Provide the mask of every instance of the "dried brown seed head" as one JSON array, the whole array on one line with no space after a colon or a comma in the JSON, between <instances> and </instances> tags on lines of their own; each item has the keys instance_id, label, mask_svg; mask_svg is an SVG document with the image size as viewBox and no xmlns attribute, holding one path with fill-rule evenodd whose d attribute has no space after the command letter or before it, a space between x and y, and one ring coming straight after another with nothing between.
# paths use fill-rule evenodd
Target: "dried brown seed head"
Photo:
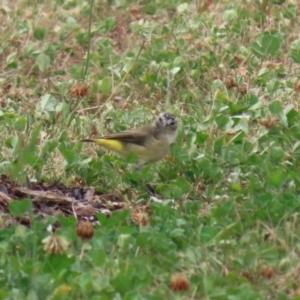
<instances>
[{"instance_id":1,"label":"dried brown seed head","mask_svg":"<svg viewBox=\"0 0 300 300\"><path fill-rule=\"evenodd\" d=\"M172 275L171 280L169 286L173 291L183 291L188 290L190 286L190 282L189 281L185 274L181 273L176 273Z\"/></svg>"},{"instance_id":2,"label":"dried brown seed head","mask_svg":"<svg viewBox=\"0 0 300 300\"><path fill-rule=\"evenodd\" d=\"M88 87L85 83L81 82L76 82L72 87L70 91L70 93L72 96L76 96L76 97L80 96L82 97L88 95Z\"/></svg>"},{"instance_id":3,"label":"dried brown seed head","mask_svg":"<svg viewBox=\"0 0 300 300\"><path fill-rule=\"evenodd\" d=\"M52 254L61 254L65 253L69 245L69 243L64 237L57 235L54 233L52 234L44 239L43 239L42 243L44 244L44 250L49 253Z\"/></svg>"},{"instance_id":4,"label":"dried brown seed head","mask_svg":"<svg viewBox=\"0 0 300 300\"><path fill-rule=\"evenodd\" d=\"M79 221L79 223L77 225L77 235L82 239L88 239L92 238L94 233L94 229L93 224L89 221Z\"/></svg>"},{"instance_id":5,"label":"dried brown seed head","mask_svg":"<svg viewBox=\"0 0 300 300\"><path fill-rule=\"evenodd\" d=\"M139 207L135 207L132 212L131 217L134 223L135 223L138 225L144 226L148 226L149 224L149 214L147 210L147 207L141 206L137 206Z\"/></svg>"}]
</instances>

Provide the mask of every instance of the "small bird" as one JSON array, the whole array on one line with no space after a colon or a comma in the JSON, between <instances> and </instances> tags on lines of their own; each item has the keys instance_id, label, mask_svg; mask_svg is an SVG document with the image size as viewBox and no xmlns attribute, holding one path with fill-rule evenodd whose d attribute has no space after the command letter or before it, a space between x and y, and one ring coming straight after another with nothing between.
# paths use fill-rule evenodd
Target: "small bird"
<instances>
[{"instance_id":1,"label":"small bird","mask_svg":"<svg viewBox=\"0 0 300 300\"><path fill-rule=\"evenodd\" d=\"M175 142L178 131L179 120L172 114L168 112L160 112L153 123L133 129L107 135L100 138L92 139L84 139L80 142L93 142L105 148L114 152L123 158L127 157L129 153L134 153L138 156L137 167L139 170L144 164L156 162L164 158L169 153L170 145Z\"/></svg>"}]
</instances>

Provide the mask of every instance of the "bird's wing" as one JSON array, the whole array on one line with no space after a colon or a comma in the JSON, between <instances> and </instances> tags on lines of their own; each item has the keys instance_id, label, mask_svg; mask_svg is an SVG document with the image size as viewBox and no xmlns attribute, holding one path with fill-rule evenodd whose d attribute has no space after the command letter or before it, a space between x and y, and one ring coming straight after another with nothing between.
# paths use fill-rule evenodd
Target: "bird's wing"
<instances>
[{"instance_id":1,"label":"bird's wing","mask_svg":"<svg viewBox=\"0 0 300 300\"><path fill-rule=\"evenodd\" d=\"M139 128L132 130L124 131L117 133L110 134L102 137L99 139L116 140L126 143L130 143L139 145L144 146L149 136L154 136L155 138L155 127L152 125L146 125Z\"/></svg>"}]
</instances>

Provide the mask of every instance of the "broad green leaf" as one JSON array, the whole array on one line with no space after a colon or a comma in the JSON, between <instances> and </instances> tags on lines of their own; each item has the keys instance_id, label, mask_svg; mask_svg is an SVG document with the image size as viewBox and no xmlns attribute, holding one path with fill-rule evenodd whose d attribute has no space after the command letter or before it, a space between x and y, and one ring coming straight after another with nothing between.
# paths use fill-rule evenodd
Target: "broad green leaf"
<instances>
[{"instance_id":1,"label":"broad green leaf","mask_svg":"<svg viewBox=\"0 0 300 300\"><path fill-rule=\"evenodd\" d=\"M46 94L41 98L40 102L40 106L42 111L50 112L54 112L55 111L55 107L57 103L55 97L50 94Z\"/></svg>"},{"instance_id":2,"label":"broad green leaf","mask_svg":"<svg viewBox=\"0 0 300 300\"><path fill-rule=\"evenodd\" d=\"M235 103L229 103L229 107L231 114L237 114L242 112L245 111L246 107L242 105Z\"/></svg>"},{"instance_id":3,"label":"broad green leaf","mask_svg":"<svg viewBox=\"0 0 300 300\"><path fill-rule=\"evenodd\" d=\"M228 116L221 114L223 115L218 115L215 119L215 121L218 127L220 128L224 128L230 120Z\"/></svg>"},{"instance_id":4,"label":"broad green leaf","mask_svg":"<svg viewBox=\"0 0 300 300\"><path fill-rule=\"evenodd\" d=\"M66 217L61 214L60 213L57 217L57 219L60 223L62 228L75 228L76 224L76 220L74 216L70 216Z\"/></svg>"},{"instance_id":5,"label":"broad green leaf","mask_svg":"<svg viewBox=\"0 0 300 300\"><path fill-rule=\"evenodd\" d=\"M130 234L121 234L118 236L117 245L118 247L123 250L128 250L130 246L131 240L132 242L132 238Z\"/></svg>"},{"instance_id":6,"label":"broad green leaf","mask_svg":"<svg viewBox=\"0 0 300 300\"><path fill-rule=\"evenodd\" d=\"M260 85L264 85L268 82L269 78L272 76L272 73L268 68L264 67L259 70L258 75L256 79L256 82Z\"/></svg>"},{"instance_id":7,"label":"broad green leaf","mask_svg":"<svg viewBox=\"0 0 300 300\"><path fill-rule=\"evenodd\" d=\"M15 200L9 203L8 207L11 214L18 217L22 216L25 213L31 211L32 207L32 200L28 199L24 199L20 200Z\"/></svg>"},{"instance_id":8,"label":"broad green leaf","mask_svg":"<svg viewBox=\"0 0 300 300\"><path fill-rule=\"evenodd\" d=\"M108 31L114 28L116 20L116 18L114 17L110 17L106 19L104 23L105 24L104 27L106 31Z\"/></svg>"},{"instance_id":9,"label":"broad green leaf","mask_svg":"<svg viewBox=\"0 0 300 300\"><path fill-rule=\"evenodd\" d=\"M236 19L237 17L237 13L236 9L229 9L225 11L223 15L225 20L226 20L226 22L230 23Z\"/></svg>"},{"instance_id":10,"label":"broad green leaf","mask_svg":"<svg viewBox=\"0 0 300 300\"><path fill-rule=\"evenodd\" d=\"M253 53L258 57L262 57L266 55L275 55L279 49L280 47L280 40L277 36L270 34L266 34L261 37L260 37L250 45Z\"/></svg>"},{"instance_id":11,"label":"broad green leaf","mask_svg":"<svg viewBox=\"0 0 300 300\"><path fill-rule=\"evenodd\" d=\"M174 75L178 73L181 69L180 67L174 67L171 71L172 75Z\"/></svg>"},{"instance_id":12,"label":"broad green leaf","mask_svg":"<svg viewBox=\"0 0 300 300\"><path fill-rule=\"evenodd\" d=\"M49 140L42 143L41 147L42 155L50 155L51 153L52 152L57 148L58 144L58 142L56 141Z\"/></svg>"},{"instance_id":13,"label":"broad green leaf","mask_svg":"<svg viewBox=\"0 0 300 300\"><path fill-rule=\"evenodd\" d=\"M14 53L9 54L6 59L6 64L8 68L14 69L18 67L17 56L16 52L12 52Z\"/></svg>"},{"instance_id":14,"label":"broad green leaf","mask_svg":"<svg viewBox=\"0 0 300 300\"><path fill-rule=\"evenodd\" d=\"M59 147L59 149L66 161L68 165L73 165L81 161L81 159L79 155L72 150L64 148L65 147Z\"/></svg>"},{"instance_id":15,"label":"broad green leaf","mask_svg":"<svg viewBox=\"0 0 300 300\"><path fill-rule=\"evenodd\" d=\"M173 65L178 67L179 66L183 66L184 64L184 58L181 56L177 56L174 60Z\"/></svg>"},{"instance_id":16,"label":"broad green leaf","mask_svg":"<svg viewBox=\"0 0 300 300\"><path fill-rule=\"evenodd\" d=\"M185 233L184 229L180 228L178 228L174 229L174 230L170 232L170 237L174 238L178 237L182 237L186 234Z\"/></svg>"},{"instance_id":17,"label":"broad green leaf","mask_svg":"<svg viewBox=\"0 0 300 300\"><path fill-rule=\"evenodd\" d=\"M295 61L293 62L300 64L300 39L293 41L290 46L290 54L291 58Z\"/></svg>"},{"instance_id":18,"label":"broad green leaf","mask_svg":"<svg viewBox=\"0 0 300 300\"><path fill-rule=\"evenodd\" d=\"M278 146L273 146L270 150L271 157L274 161L278 163L283 158L285 154L284 149L283 151L282 147Z\"/></svg>"},{"instance_id":19,"label":"broad green leaf","mask_svg":"<svg viewBox=\"0 0 300 300\"><path fill-rule=\"evenodd\" d=\"M130 291L134 288L133 287L132 277L128 275L130 274L119 273L116 277L111 280L110 284L116 291L122 295L125 295L125 293Z\"/></svg>"},{"instance_id":20,"label":"broad green leaf","mask_svg":"<svg viewBox=\"0 0 300 300\"><path fill-rule=\"evenodd\" d=\"M286 174L283 173L282 170L277 170L272 172L267 175L267 181L269 185L275 188L280 188L284 183L287 179Z\"/></svg>"},{"instance_id":21,"label":"broad green leaf","mask_svg":"<svg viewBox=\"0 0 300 300\"><path fill-rule=\"evenodd\" d=\"M269 104L269 108L270 112L274 114L278 114L282 112L282 106L280 101L276 100L274 101Z\"/></svg>"},{"instance_id":22,"label":"broad green leaf","mask_svg":"<svg viewBox=\"0 0 300 300\"><path fill-rule=\"evenodd\" d=\"M182 177L178 177L175 183L178 187L180 187L183 193L185 193L189 191L191 187L191 186L188 182L187 180Z\"/></svg>"},{"instance_id":23,"label":"broad green leaf","mask_svg":"<svg viewBox=\"0 0 300 300\"><path fill-rule=\"evenodd\" d=\"M68 132L66 130L62 130L59 135L58 137L58 141L61 143L64 142L68 142L70 140L68 136Z\"/></svg>"},{"instance_id":24,"label":"broad green leaf","mask_svg":"<svg viewBox=\"0 0 300 300\"><path fill-rule=\"evenodd\" d=\"M94 249L89 252L89 254L92 259L95 266L99 266L104 264L107 258L107 256L104 250L105 249L101 249L97 248L99 249Z\"/></svg>"},{"instance_id":25,"label":"broad green leaf","mask_svg":"<svg viewBox=\"0 0 300 300\"><path fill-rule=\"evenodd\" d=\"M76 28L78 25L76 19L70 16L68 17L67 17L65 25L66 23L66 28L71 30Z\"/></svg>"},{"instance_id":26,"label":"broad green leaf","mask_svg":"<svg viewBox=\"0 0 300 300\"><path fill-rule=\"evenodd\" d=\"M26 117L22 116L21 117L17 119L14 125L14 128L17 130L24 130L27 124L27 120L28 121Z\"/></svg>"},{"instance_id":27,"label":"broad green leaf","mask_svg":"<svg viewBox=\"0 0 300 300\"><path fill-rule=\"evenodd\" d=\"M75 260L75 256L63 255L49 255L47 256L45 255L43 266L43 270L47 275L47 273L51 273L53 275L52 278L60 278L64 275L63 274L68 272L71 270L71 266L74 264Z\"/></svg>"},{"instance_id":28,"label":"broad green leaf","mask_svg":"<svg viewBox=\"0 0 300 300\"><path fill-rule=\"evenodd\" d=\"M254 54L258 57L263 57L264 55L265 54L263 49L261 45L258 41L256 41L251 44L251 49Z\"/></svg>"},{"instance_id":29,"label":"broad green leaf","mask_svg":"<svg viewBox=\"0 0 300 300\"><path fill-rule=\"evenodd\" d=\"M244 132L247 134L249 130L248 123L248 122L247 118L243 117L241 118L240 119L240 120L237 126L239 128Z\"/></svg>"},{"instance_id":30,"label":"broad green leaf","mask_svg":"<svg viewBox=\"0 0 300 300\"><path fill-rule=\"evenodd\" d=\"M138 155L136 153L132 152L128 154L125 160L127 163L136 163L138 159Z\"/></svg>"},{"instance_id":31,"label":"broad green leaf","mask_svg":"<svg viewBox=\"0 0 300 300\"><path fill-rule=\"evenodd\" d=\"M14 148L17 146L19 140L18 136L12 136L14 137L10 137L5 140L5 145L8 147L13 149Z\"/></svg>"},{"instance_id":32,"label":"broad green leaf","mask_svg":"<svg viewBox=\"0 0 300 300\"><path fill-rule=\"evenodd\" d=\"M196 139L195 143L200 145L204 143L209 137L209 134L202 132L197 132L196 135Z\"/></svg>"},{"instance_id":33,"label":"broad green leaf","mask_svg":"<svg viewBox=\"0 0 300 300\"><path fill-rule=\"evenodd\" d=\"M239 192L242 191L242 187L240 182L234 182L231 184L231 188L234 190Z\"/></svg>"},{"instance_id":34,"label":"broad green leaf","mask_svg":"<svg viewBox=\"0 0 300 300\"><path fill-rule=\"evenodd\" d=\"M295 123L300 119L299 112L292 107L287 107L284 112L287 118L287 119L289 126L290 126Z\"/></svg>"},{"instance_id":35,"label":"broad green leaf","mask_svg":"<svg viewBox=\"0 0 300 300\"><path fill-rule=\"evenodd\" d=\"M265 54L274 55L275 55L278 50L279 50L280 46L280 40L276 37L273 35L264 35L262 39L261 45L262 43L262 48Z\"/></svg>"},{"instance_id":36,"label":"broad green leaf","mask_svg":"<svg viewBox=\"0 0 300 300\"><path fill-rule=\"evenodd\" d=\"M269 93L273 93L277 91L280 87L280 82L277 80L274 79L272 80L268 82L267 81L266 87L269 92Z\"/></svg>"},{"instance_id":37,"label":"broad green leaf","mask_svg":"<svg viewBox=\"0 0 300 300\"><path fill-rule=\"evenodd\" d=\"M177 9L178 13L181 14L187 12L188 12L189 8L189 7L188 3L183 3L179 5L178 4Z\"/></svg>"},{"instance_id":38,"label":"broad green leaf","mask_svg":"<svg viewBox=\"0 0 300 300\"><path fill-rule=\"evenodd\" d=\"M180 161L183 162L184 162L190 159L189 153L186 148L185 150L180 144L176 143L175 143L171 146L170 153L175 159Z\"/></svg>"},{"instance_id":39,"label":"broad green leaf","mask_svg":"<svg viewBox=\"0 0 300 300\"><path fill-rule=\"evenodd\" d=\"M289 5L288 3L282 13L284 17L284 18L288 19L292 19L296 18L298 10L297 11L297 6L295 4L289 3ZM282 1L284 0L280 0Z\"/></svg>"},{"instance_id":40,"label":"broad green leaf","mask_svg":"<svg viewBox=\"0 0 300 300\"><path fill-rule=\"evenodd\" d=\"M46 31L44 27L36 27L33 32L33 34L34 38L35 38L41 41L42 40L44 39L46 35Z\"/></svg>"},{"instance_id":41,"label":"broad green leaf","mask_svg":"<svg viewBox=\"0 0 300 300\"><path fill-rule=\"evenodd\" d=\"M231 143L241 142L245 137L246 135L247 134L243 131L242 131L238 133L233 137L232 137L228 143L230 144Z\"/></svg>"},{"instance_id":42,"label":"broad green leaf","mask_svg":"<svg viewBox=\"0 0 300 300\"><path fill-rule=\"evenodd\" d=\"M214 152L216 153L220 153L223 147L225 142L225 138L223 137L219 137L221 138L217 138L214 142Z\"/></svg>"},{"instance_id":43,"label":"broad green leaf","mask_svg":"<svg viewBox=\"0 0 300 300\"><path fill-rule=\"evenodd\" d=\"M111 91L111 78L107 77L103 78L100 82L100 88L101 92L105 94L109 94Z\"/></svg>"},{"instance_id":44,"label":"broad green leaf","mask_svg":"<svg viewBox=\"0 0 300 300\"><path fill-rule=\"evenodd\" d=\"M39 54L36 59L36 63L38 66L40 70L40 71L44 71L48 69L50 66L50 57L48 55L44 54Z\"/></svg>"},{"instance_id":45,"label":"broad green leaf","mask_svg":"<svg viewBox=\"0 0 300 300\"><path fill-rule=\"evenodd\" d=\"M64 102L60 102L56 107L56 113L61 114L64 116L68 116L68 115L70 111L70 105L68 103Z\"/></svg>"}]
</instances>

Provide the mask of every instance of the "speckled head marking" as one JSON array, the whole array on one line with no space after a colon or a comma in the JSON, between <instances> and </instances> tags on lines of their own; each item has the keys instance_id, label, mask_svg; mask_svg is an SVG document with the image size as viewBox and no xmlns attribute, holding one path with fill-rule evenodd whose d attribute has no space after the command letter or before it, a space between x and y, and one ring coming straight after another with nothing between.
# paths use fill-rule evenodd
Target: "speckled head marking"
<instances>
[{"instance_id":1,"label":"speckled head marking","mask_svg":"<svg viewBox=\"0 0 300 300\"><path fill-rule=\"evenodd\" d=\"M174 130L176 130L178 126L178 122L179 122L175 115L172 114L168 112L161 112L157 117L156 124L157 126L168 127Z\"/></svg>"}]
</instances>

